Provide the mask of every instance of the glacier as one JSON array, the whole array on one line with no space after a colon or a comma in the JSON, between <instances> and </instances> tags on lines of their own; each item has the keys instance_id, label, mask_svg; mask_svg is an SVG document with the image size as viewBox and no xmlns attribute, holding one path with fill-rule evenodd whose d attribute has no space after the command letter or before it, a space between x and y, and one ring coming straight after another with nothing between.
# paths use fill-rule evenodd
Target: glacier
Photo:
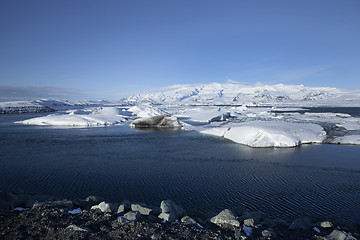
<instances>
[{"instance_id":1,"label":"glacier","mask_svg":"<svg viewBox=\"0 0 360 240\"><path fill-rule=\"evenodd\" d=\"M250 85L232 81L225 83L220 83L176 85L141 93L116 101L91 101L43 100L15 102L0 102L0 113L41 112L54 112L45 116L32 118L16 122L20 124L58 126L80 126L85 127L123 124L153 127L157 125L142 123L152 122L162 116L161 119L166 118L166 122L181 129L197 131L203 134L224 138L251 147L294 147L302 144L317 143L349 144L360 145L360 116L359 112L360 104L360 90L348 90L324 87L306 87L302 85L268 85L260 84ZM354 108L355 114L341 111L342 108ZM320 108L324 110L316 112Z\"/></svg>"}]
</instances>

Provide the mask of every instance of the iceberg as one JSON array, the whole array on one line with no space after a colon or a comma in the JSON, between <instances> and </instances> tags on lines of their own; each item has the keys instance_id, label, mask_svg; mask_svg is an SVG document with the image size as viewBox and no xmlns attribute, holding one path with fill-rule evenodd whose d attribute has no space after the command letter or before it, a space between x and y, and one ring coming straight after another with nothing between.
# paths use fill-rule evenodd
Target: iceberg
<instances>
[{"instance_id":1,"label":"iceberg","mask_svg":"<svg viewBox=\"0 0 360 240\"><path fill-rule=\"evenodd\" d=\"M137 119L133 121L130 125L131 127L140 128L179 128L183 127L183 125L176 117L164 114L162 115L161 115L150 117Z\"/></svg>"},{"instance_id":2,"label":"iceberg","mask_svg":"<svg viewBox=\"0 0 360 240\"><path fill-rule=\"evenodd\" d=\"M70 110L65 113L61 113L51 114L46 116L33 118L21 121L14 122L20 124L36 125L47 126L92 126L111 125L120 123L126 121L126 116L120 115L120 108L114 107L101 107L97 108L92 108L76 110Z\"/></svg>"},{"instance_id":3,"label":"iceberg","mask_svg":"<svg viewBox=\"0 0 360 240\"><path fill-rule=\"evenodd\" d=\"M131 112L132 114L142 118L151 117L163 114L165 114L166 113L152 106L148 105L135 105L137 106L130 107L127 111Z\"/></svg>"},{"instance_id":4,"label":"iceberg","mask_svg":"<svg viewBox=\"0 0 360 240\"><path fill-rule=\"evenodd\" d=\"M251 121L232 125L228 127L222 127L208 128L199 132L206 134L209 134L225 138L238 143L252 147L292 147L308 143L321 143L324 139L326 134L322 127L316 124L308 123L297 123L281 121Z\"/></svg>"}]
</instances>

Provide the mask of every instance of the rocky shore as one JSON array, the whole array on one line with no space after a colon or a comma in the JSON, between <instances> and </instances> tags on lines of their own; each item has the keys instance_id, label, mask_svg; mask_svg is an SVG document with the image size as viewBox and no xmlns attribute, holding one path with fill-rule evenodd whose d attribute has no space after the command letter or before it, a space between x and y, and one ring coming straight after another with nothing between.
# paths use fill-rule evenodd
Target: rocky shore
<instances>
[{"instance_id":1,"label":"rocky shore","mask_svg":"<svg viewBox=\"0 0 360 240\"><path fill-rule=\"evenodd\" d=\"M281 239L317 239L321 240L330 239L338 240L353 239L360 239L360 224L313 219L305 216L289 220L268 217L259 211L249 211L241 208L229 210L225 209L216 215L208 219L202 219L187 213L184 207L171 200L162 200L159 206L149 206L145 204L126 201L119 203L109 203L96 196L90 196L85 199L59 200L47 196L24 193L20 191L8 193L0 191L0 239Z\"/></svg>"}]
</instances>

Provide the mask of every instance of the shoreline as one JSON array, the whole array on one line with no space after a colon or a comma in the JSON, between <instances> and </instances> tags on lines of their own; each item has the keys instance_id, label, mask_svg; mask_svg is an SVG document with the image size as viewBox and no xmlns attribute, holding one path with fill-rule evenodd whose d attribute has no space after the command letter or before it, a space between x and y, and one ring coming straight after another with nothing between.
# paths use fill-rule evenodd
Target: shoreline
<instances>
[{"instance_id":1,"label":"shoreline","mask_svg":"<svg viewBox=\"0 0 360 240\"><path fill-rule=\"evenodd\" d=\"M44 196L42 200L38 202L25 193L21 192L15 193L0 192L0 239L44 239L48 238L67 239L172 239L298 239L360 239L360 224L341 221L330 221L326 219L321 220L303 216L296 217L290 221L277 218L269 218L259 211L248 211L242 208L234 209L226 209L207 219L202 219L187 213L185 208L170 200L163 200L159 206L150 206L140 203L132 203L125 201L118 203L109 203L98 197L90 196L84 199L66 200L53 199L49 200Z\"/></svg>"}]
</instances>

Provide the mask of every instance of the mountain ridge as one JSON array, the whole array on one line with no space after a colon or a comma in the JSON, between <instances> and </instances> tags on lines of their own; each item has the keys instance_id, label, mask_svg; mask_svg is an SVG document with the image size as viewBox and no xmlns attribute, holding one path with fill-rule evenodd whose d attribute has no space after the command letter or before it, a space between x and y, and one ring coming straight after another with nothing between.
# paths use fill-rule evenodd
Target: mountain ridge
<instances>
[{"instance_id":1,"label":"mountain ridge","mask_svg":"<svg viewBox=\"0 0 360 240\"><path fill-rule=\"evenodd\" d=\"M149 91L130 96L125 100L129 102L148 102L156 104L161 104L165 103L170 104L233 104L256 105L272 104L283 105L295 105L293 104L308 105L317 102L324 104L329 100L333 105L338 101L345 105L347 101L353 102L360 99L360 90L347 90L328 87L307 87L303 85L287 85L283 84L269 85L262 84L250 85L241 83L237 83L233 82L221 83L197 84L174 85L154 90L153 92Z\"/></svg>"}]
</instances>

